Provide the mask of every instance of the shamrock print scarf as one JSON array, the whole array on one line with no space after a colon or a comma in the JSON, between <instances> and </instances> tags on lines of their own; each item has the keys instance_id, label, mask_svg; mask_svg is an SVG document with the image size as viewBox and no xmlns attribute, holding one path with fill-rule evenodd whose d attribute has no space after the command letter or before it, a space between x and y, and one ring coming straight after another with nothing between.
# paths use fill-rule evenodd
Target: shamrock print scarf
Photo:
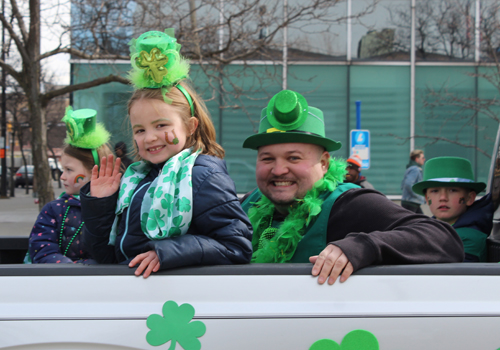
<instances>
[{"instance_id":1,"label":"shamrock print scarf","mask_svg":"<svg viewBox=\"0 0 500 350\"><path fill-rule=\"evenodd\" d=\"M201 150L191 153L193 149L186 149L167 160L160 173L150 185L143 199L141 207L141 227L146 236L154 241L184 234L188 231L192 217L192 169L196 159ZM109 243L113 244L117 233L118 217L130 203L137 186L151 170L151 163L140 161L130 165L121 180L119 196L115 212L116 216Z\"/></svg>"}]
</instances>

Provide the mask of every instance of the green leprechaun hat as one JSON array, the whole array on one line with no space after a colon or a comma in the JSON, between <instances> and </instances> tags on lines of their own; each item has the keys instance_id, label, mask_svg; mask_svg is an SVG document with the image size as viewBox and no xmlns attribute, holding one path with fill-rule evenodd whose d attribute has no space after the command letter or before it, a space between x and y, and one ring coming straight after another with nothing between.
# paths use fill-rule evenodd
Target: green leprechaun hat
<instances>
[{"instance_id":1,"label":"green leprechaun hat","mask_svg":"<svg viewBox=\"0 0 500 350\"><path fill-rule=\"evenodd\" d=\"M247 138L243 144L244 148L256 149L261 146L284 143L308 143L322 146L329 152L337 150L341 148L341 143L325 137L325 128L323 115L322 111L316 108L308 106L306 99L299 93L289 90L283 90L271 98L267 107L262 110L258 133Z\"/></svg>"},{"instance_id":2,"label":"green leprechaun hat","mask_svg":"<svg viewBox=\"0 0 500 350\"><path fill-rule=\"evenodd\" d=\"M67 130L67 134L64 142L74 147L92 150L95 164L99 165L99 158L96 149L97 149L109 141L110 135L101 123L96 123L97 111L92 109L84 109L74 110L71 106L67 106L65 115L61 120L66 123Z\"/></svg>"},{"instance_id":3,"label":"green leprechaun hat","mask_svg":"<svg viewBox=\"0 0 500 350\"><path fill-rule=\"evenodd\" d=\"M438 187L458 187L469 188L478 193L482 191L486 188L486 184L482 182L475 182L471 164L469 160L459 157L437 157L427 161L425 164L423 174L423 181L417 183L412 186L412 191L423 196L424 192L427 188Z\"/></svg>"}]
</instances>

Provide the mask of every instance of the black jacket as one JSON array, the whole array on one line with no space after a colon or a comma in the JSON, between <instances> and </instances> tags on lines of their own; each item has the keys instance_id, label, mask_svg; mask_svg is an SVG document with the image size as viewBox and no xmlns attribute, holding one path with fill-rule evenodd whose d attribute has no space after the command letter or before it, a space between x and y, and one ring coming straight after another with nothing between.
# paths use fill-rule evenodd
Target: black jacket
<instances>
[{"instance_id":1,"label":"black jacket","mask_svg":"<svg viewBox=\"0 0 500 350\"><path fill-rule=\"evenodd\" d=\"M139 218L142 199L149 186L142 186L158 176L161 167L154 167L137 187L130 206L122 213L114 246L108 245L109 236L115 215L115 209L118 197L118 192L109 197L99 198L88 196L90 188L88 184L81 190L82 216L86 224L84 237L87 247L99 263L127 263L137 255L150 250L155 250L159 258L162 269L196 265L208 265L242 263L250 262L252 251L251 239L252 233L251 225L238 200L233 182L227 172L224 161L212 156L199 155L193 167L192 181L193 187L193 215L189 230L185 235L159 240L150 240L142 231Z\"/></svg>"}]
</instances>

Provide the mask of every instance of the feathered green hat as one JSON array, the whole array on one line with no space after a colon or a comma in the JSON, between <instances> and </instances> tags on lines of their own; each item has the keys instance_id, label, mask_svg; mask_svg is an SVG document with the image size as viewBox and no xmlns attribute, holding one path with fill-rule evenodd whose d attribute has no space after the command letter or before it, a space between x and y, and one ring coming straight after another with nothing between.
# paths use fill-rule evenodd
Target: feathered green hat
<instances>
[{"instance_id":1,"label":"feathered green hat","mask_svg":"<svg viewBox=\"0 0 500 350\"><path fill-rule=\"evenodd\" d=\"M110 135L101 123L96 123L97 111L90 109L84 109L74 110L71 106L67 106L65 115L61 120L66 123L67 130L67 134L64 142L74 147L93 150L92 151L94 158L95 164L99 165L99 160L96 149L97 149L109 141Z\"/></svg>"},{"instance_id":2,"label":"feathered green hat","mask_svg":"<svg viewBox=\"0 0 500 350\"><path fill-rule=\"evenodd\" d=\"M138 39L132 39L129 43L132 69L129 73L129 77L136 88L159 88L172 86L181 80L188 77L190 66L188 61L182 57L179 53L181 46L177 41L174 35L174 28L168 28L164 32L156 31L149 31L142 34Z\"/></svg>"},{"instance_id":3,"label":"feathered green hat","mask_svg":"<svg viewBox=\"0 0 500 350\"><path fill-rule=\"evenodd\" d=\"M188 78L190 66L189 62L179 54L181 46L175 37L173 28L167 28L164 32L156 31L149 31L142 34L138 39L133 39L129 42L131 62L132 68L129 72L128 76L136 89L148 88L152 89L157 88L161 88L163 93L165 102L172 103L164 95L174 86L178 88L188 101L191 108L191 114L194 115L194 110L192 98L189 94L182 86L178 84L182 79Z\"/></svg>"}]
</instances>

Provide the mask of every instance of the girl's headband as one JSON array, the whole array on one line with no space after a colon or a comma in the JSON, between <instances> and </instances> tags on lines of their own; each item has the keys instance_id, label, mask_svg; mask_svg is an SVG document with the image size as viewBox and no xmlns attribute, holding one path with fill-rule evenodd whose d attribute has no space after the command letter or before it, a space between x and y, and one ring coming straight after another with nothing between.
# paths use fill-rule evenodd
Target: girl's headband
<instances>
[{"instance_id":1,"label":"girl's headband","mask_svg":"<svg viewBox=\"0 0 500 350\"><path fill-rule=\"evenodd\" d=\"M71 106L66 107L66 113L62 120L66 124L67 130L67 134L65 139L65 143L77 148L90 149L91 151L96 165L100 166L97 149L109 141L110 135L101 123L96 123L97 112L92 109L85 109L73 110Z\"/></svg>"},{"instance_id":2,"label":"girl's headband","mask_svg":"<svg viewBox=\"0 0 500 350\"><path fill-rule=\"evenodd\" d=\"M188 77L190 66L188 61L179 54L181 46L177 41L175 37L173 28L168 28L164 32L156 31L151 31L144 33L136 39L132 39L129 43L132 69L129 72L129 78L133 84L135 89L151 88L150 89L161 88L165 102L170 104L173 102L166 97L166 93L173 87L177 87L181 93L185 96L190 106L192 116L194 116L194 108L193 101L187 90L178 83Z\"/></svg>"}]
</instances>

